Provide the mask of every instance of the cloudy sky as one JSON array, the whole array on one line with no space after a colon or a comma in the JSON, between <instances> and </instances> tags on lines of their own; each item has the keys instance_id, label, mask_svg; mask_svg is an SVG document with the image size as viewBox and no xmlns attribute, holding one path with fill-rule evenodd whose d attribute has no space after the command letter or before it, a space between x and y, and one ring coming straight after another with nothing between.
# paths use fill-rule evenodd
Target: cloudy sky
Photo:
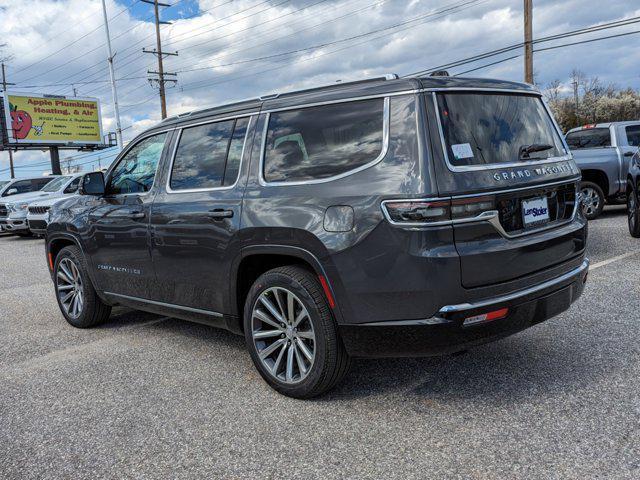
<instances>
[{"instance_id":1,"label":"cloudy sky","mask_svg":"<svg viewBox=\"0 0 640 480\"><path fill-rule=\"evenodd\" d=\"M165 71L177 72L178 84L168 90L168 111L173 114L273 92L394 72L402 75L434 67L522 42L523 0L163 0L173 6L162 9L161 18L173 23L162 27L163 50L180 53L165 59ZM8 58L7 80L16 84L13 91L71 95L75 87L79 96L98 97L102 103L104 132L115 130L108 74L101 0L0 0L0 43L7 43L0 55ZM107 0L125 141L161 119L157 91L148 81L147 70L156 70L155 56L141 52L156 45L151 5L136 0ZM640 88L640 32L616 38L537 52L534 57L536 81L541 87L558 78L569 90L568 78L573 68L619 86ZM636 0L534 0L534 39L640 15L640 3ZM523 61L520 49L450 69L452 74L478 69L468 75L523 80ZM18 152L14 157L18 176L39 175L48 170L48 152ZM640 30L640 22L617 28L540 43L537 49ZM72 162L87 170L110 162L116 153L114 149L95 154L62 153L63 158L73 156ZM0 179L8 177L8 154L0 151Z\"/></svg>"}]
</instances>

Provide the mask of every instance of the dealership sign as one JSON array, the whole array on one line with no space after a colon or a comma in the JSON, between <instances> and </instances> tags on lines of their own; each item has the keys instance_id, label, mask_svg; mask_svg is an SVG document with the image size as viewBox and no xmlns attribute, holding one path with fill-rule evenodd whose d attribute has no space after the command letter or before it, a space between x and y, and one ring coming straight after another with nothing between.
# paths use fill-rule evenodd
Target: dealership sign
<instances>
[{"instance_id":1,"label":"dealership sign","mask_svg":"<svg viewBox=\"0 0 640 480\"><path fill-rule=\"evenodd\" d=\"M99 145L103 143L100 107L98 99L94 98L85 98L5 92L3 98L3 105L5 138L8 144L24 146L31 145Z\"/></svg>"}]
</instances>

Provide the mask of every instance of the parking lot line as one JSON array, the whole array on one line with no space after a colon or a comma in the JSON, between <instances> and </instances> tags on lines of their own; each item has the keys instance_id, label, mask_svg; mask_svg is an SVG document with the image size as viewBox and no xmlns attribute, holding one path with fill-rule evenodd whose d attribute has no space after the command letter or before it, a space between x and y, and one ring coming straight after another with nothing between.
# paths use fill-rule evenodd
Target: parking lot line
<instances>
[{"instance_id":1,"label":"parking lot line","mask_svg":"<svg viewBox=\"0 0 640 480\"><path fill-rule=\"evenodd\" d=\"M632 256L640 254L640 250L636 251L630 252L616 256L600 262L590 265L590 271L592 271L609 264Z\"/></svg>"}]
</instances>

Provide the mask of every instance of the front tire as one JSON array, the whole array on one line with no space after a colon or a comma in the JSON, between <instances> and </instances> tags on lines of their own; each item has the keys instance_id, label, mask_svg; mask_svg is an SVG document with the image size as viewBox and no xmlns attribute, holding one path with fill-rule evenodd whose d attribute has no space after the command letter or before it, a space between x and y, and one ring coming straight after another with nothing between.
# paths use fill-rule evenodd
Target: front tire
<instances>
[{"instance_id":1,"label":"front tire","mask_svg":"<svg viewBox=\"0 0 640 480\"><path fill-rule=\"evenodd\" d=\"M337 328L321 286L315 276L303 268L294 265L270 270L258 278L248 293L244 309L244 329L246 343L255 366L265 381L280 393L294 398L307 399L323 394L344 378L350 365L350 359L338 335Z\"/></svg>"},{"instance_id":2,"label":"front tire","mask_svg":"<svg viewBox=\"0 0 640 480\"><path fill-rule=\"evenodd\" d=\"M102 302L98 296L90 280L83 254L77 246L69 246L62 249L56 257L54 265L54 281L57 300L61 311L68 323L77 328L89 328L104 322L110 317L111 307Z\"/></svg>"},{"instance_id":3,"label":"front tire","mask_svg":"<svg viewBox=\"0 0 640 480\"><path fill-rule=\"evenodd\" d=\"M628 225L629 231L632 236L636 238L640 238L640 202L638 189L630 182L627 186L627 203Z\"/></svg>"},{"instance_id":4,"label":"front tire","mask_svg":"<svg viewBox=\"0 0 640 480\"><path fill-rule=\"evenodd\" d=\"M582 196L582 207L584 215L588 220L592 220L600 216L603 210L605 203L605 198L604 193L600 186L595 183L587 181L582 181L580 188Z\"/></svg>"}]
</instances>

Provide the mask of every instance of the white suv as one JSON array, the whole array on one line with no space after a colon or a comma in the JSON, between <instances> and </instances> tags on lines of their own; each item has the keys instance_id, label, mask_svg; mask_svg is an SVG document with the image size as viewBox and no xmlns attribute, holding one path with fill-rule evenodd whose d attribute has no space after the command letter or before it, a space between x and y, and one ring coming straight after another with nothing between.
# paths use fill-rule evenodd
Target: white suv
<instances>
[{"instance_id":1,"label":"white suv","mask_svg":"<svg viewBox=\"0 0 640 480\"><path fill-rule=\"evenodd\" d=\"M5 230L23 236L27 236L31 234L27 220L27 214L29 205L33 202L60 197L76 193L81 176L81 174L59 176L49 181L45 187L38 191L16 195L10 198L10 201L4 202L4 209L0 208L6 212L6 216L0 219L0 224L2 224Z\"/></svg>"}]
</instances>

